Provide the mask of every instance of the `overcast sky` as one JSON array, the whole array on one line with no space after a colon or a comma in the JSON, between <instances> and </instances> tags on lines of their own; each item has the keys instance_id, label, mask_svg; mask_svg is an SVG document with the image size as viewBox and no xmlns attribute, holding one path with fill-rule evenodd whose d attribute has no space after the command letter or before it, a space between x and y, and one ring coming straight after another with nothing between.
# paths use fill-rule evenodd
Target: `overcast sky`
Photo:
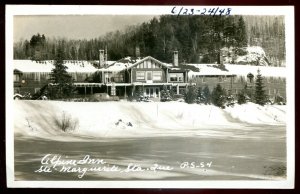
<instances>
[{"instance_id":1,"label":"overcast sky","mask_svg":"<svg viewBox=\"0 0 300 194\"><path fill-rule=\"evenodd\" d=\"M33 35L38 33L43 34L47 37L65 37L71 39L87 39L96 38L108 32L117 30L121 30L130 25L140 24L143 22L151 20L154 16L147 15L143 16L118 15L86 16L88 15L82 16L69 15L67 16L14 16L14 42L19 41L21 38L30 40Z\"/></svg>"}]
</instances>

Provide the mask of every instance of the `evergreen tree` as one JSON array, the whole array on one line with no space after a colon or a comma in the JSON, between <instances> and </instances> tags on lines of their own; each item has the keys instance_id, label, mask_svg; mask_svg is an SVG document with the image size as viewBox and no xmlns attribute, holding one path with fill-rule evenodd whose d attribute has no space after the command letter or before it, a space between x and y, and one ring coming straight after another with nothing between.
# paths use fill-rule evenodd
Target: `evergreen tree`
<instances>
[{"instance_id":1,"label":"evergreen tree","mask_svg":"<svg viewBox=\"0 0 300 194\"><path fill-rule=\"evenodd\" d=\"M248 86L246 83L244 87L238 94L237 97L238 104L243 104L249 101L253 102L251 101L253 101L253 96L254 96L252 87L248 87Z\"/></svg>"},{"instance_id":2,"label":"evergreen tree","mask_svg":"<svg viewBox=\"0 0 300 194\"><path fill-rule=\"evenodd\" d=\"M64 60L63 62L64 56L63 45L62 45L58 48L56 58L54 62L54 67L51 72L50 75L50 79L53 83L50 89L49 88L50 93L50 97L55 99L59 99L67 97L69 97L74 93L75 89L73 82L72 76L68 74L67 69L67 68L64 64Z\"/></svg>"},{"instance_id":3,"label":"evergreen tree","mask_svg":"<svg viewBox=\"0 0 300 194\"><path fill-rule=\"evenodd\" d=\"M208 86L206 85L203 91L203 96L205 105L206 104L210 104L211 100L211 94Z\"/></svg>"},{"instance_id":4,"label":"evergreen tree","mask_svg":"<svg viewBox=\"0 0 300 194\"><path fill-rule=\"evenodd\" d=\"M169 89L168 91L166 84L165 86L164 84L163 89L161 92L161 101L164 101L162 102L167 101L171 101L172 99L171 95Z\"/></svg>"},{"instance_id":5,"label":"evergreen tree","mask_svg":"<svg viewBox=\"0 0 300 194\"><path fill-rule=\"evenodd\" d=\"M197 93L197 103L204 103L204 99L205 101L204 97L202 87L199 87Z\"/></svg>"},{"instance_id":6,"label":"evergreen tree","mask_svg":"<svg viewBox=\"0 0 300 194\"><path fill-rule=\"evenodd\" d=\"M264 105L266 104L267 98L267 97L264 90L263 79L262 75L260 74L260 70L258 70L258 73L256 78L255 87L255 92L254 97L255 103L256 103L263 106Z\"/></svg>"},{"instance_id":7,"label":"evergreen tree","mask_svg":"<svg viewBox=\"0 0 300 194\"><path fill-rule=\"evenodd\" d=\"M239 47L243 47L247 46L247 34L244 20L242 16L241 15L238 21L238 25L236 33L237 46Z\"/></svg>"},{"instance_id":8,"label":"evergreen tree","mask_svg":"<svg viewBox=\"0 0 300 194\"><path fill-rule=\"evenodd\" d=\"M226 106L224 106L226 102L226 91L220 84L216 84L218 85L213 89L211 96L212 103L216 106L223 108Z\"/></svg>"},{"instance_id":9,"label":"evergreen tree","mask_svg":"<svg viewBox=\"0 0 300 194\"><path fill-rule=\"evenodd\" d=\"M144 96L143 87L141 86L137 86L134 92L134 97L137 101L141 101L142 100Z\"/></svg>"},{"instance_id":10,"label":"evergreen tree","mask_svg":"<svg viewBox=\"0 0 300 194\"><path fill-rule=\"evenodd\" d=\"M29 43L31 50L31 54L30 58L34 60L44 60L45 58L46 52L45 47L46 43L46 39L44 35L40 35L39 32L37 35L33 35Z\"/></svg>"},{"instance_id":11,"label":"evergreen tree","mask_svg":"<svg viewBox=\"0 0 300 194\"><path fill-rule=\"evenodd\" d=\"M196 87L191 84L187 87L187 88L184 98L186 103L191 104L195 102L197 97L198 92Z\"/></svg>"},{"instance_id":12,"label":"evergreen tree","mask_svg":"<svg viewBox=\"0 0 300 194\"><path fill-rule=\"evenodd\" d=\"M241 104L239 105L244 104L247 102L247 101L245 93L242 91L240 91L237 95L237 100L238 104Z\"/></svg>"},{"instance_id":13,"label":"evergreen tree","mask_svg":"<svg viewBox=\"0 0 300 194\"><path fill-rule=\"evenodd\" d=\"M226 106L234 106L235 102L235 99L233 95L231 90L228 90L226 97Z\"/></svg>"}]
</instances>

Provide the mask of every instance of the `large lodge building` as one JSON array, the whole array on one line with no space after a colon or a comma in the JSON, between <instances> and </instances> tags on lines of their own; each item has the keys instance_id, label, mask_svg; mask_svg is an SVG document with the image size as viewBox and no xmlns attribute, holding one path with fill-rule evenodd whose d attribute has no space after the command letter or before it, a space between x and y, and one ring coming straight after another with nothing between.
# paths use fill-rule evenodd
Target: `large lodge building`
<instances>
[{"instance_id":1,"label":"large lodge building","mask_svg":"<svg viewBox=\"0 0 300 194\"><path fill-rule=\"evenodd\" d=\"M100 50L99 62L79 61L64 61L68 72L72 75L74 82L79 94L86 96L95 93L106 93L123 98L133 94L137 87L141 87L145 97L156 99L160 99L161 91L165 85L176 94L183 94L190 83L203 88L207 85L211 90L218 84L235 94L244 88L245 84L250 87L254 87L255 79L259 69L264 79L264 88L270 99L273 99L279 95L286 99L286 67L276 67L245 65L239 65L225 64L222 68L217 64L179 64L178 56L178 52L174 50L173 60L173 64L164 63L150 56L142 58L133 58L129 57L121 59L118 61L107 61L103 50ZM32 94L38 92L41 88L50 83L50 71L54 68L53 61L14 60L14 92L22 94L29 92Z\"/></svg>"}]
</instances>

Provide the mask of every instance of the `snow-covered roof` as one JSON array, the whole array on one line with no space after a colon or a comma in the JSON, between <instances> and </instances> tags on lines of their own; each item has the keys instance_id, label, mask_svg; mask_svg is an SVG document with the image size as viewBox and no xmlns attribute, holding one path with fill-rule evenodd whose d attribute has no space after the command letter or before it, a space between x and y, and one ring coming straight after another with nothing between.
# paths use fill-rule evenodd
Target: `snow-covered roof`
<instances>
[{"instance_id":1,"label":"snow-covered roof","mask_svg":"<svg viewBox=\"0 0 300 194\"><path fill-rule=\"evenodd\" d=\"M242 76L248 76L246 75L250 73L253 74L255 77L258 73L258 70L260 70L260 74L263 76L270 77L286 77L287 75L286 76L287 70L286 72L286 67L282 67L266 66L260 66L244 65L240 65L226 64L225 66L227 70L233 74L239 75Z\"/></svg>"},{"instance_id":2,"label":"snow-covered roof","mask_svg":"<svg viewBox=\"0 0 300 194\"><path fill-rule=\"evenodd\" d=\"M51 71L54 67L54 61L52 60L41 61L25 60L14 60L14 69L18 70L22 72L33 72L31 73L37 72L41 72L50 73ZM64 64L64 65L68 67L66 71L71 73L74 72L91 73L97 71L97 67L96 69L91 62L87 61L66 60Z\"/></svg>"},{"instance_id":3,"label":"snow-covered roof","mask_svg":"<svg viewBox=\"0 0 300 194\"><path fill-rule=\"evenodd\" d=\"M219 68L217 68L217 64L186 64L192 66L193 66L199 69L199 72L191 71L189 72L189 76L196 75L202 75L200 76L209 75L232 75L233 73L228 71L222 70Z\"/></svg>"},{"instance_id":4,"label":"snow-covered roof","mask_svg":"<svg viewBox=\"0 0 300 194\"><path fill-rule=\"evenodd\" d=\"M258 73L258 69L262 75L262 76L271 77L286 77L286 68L284 67L280 67L262 66L242 65L229 64L225 64L225 69L227 70L223 70L219 68L217 68L218 64L186 64L199 68L199 72L190 71L188 76L197 75L203 75L201 76L208 75L229 75L246 76L250 73L254 75L255 77Z\"/></svg>"},{"instance_id":5,"label":"snow-covered roof","mask_svg":"<svg viewBox=\"0 0 300 194\"><path fill-rule=\"evenodd\" d=\"M262 76L271 77L286 77L286 67L259 66L247 65L225 64L225 70L217 68L218 64L185 64L193 67L199 68L199 72L193 71L189 71L189 76L196 75L228 75L247 76L250 72L256 77L258 69L259 69ZM163 63L157 60L149 56L142 59L133 60L129 59L126 61L109 62L112 64L107 68L98 69L94 67L92 62L86 61L78 61L66 60L64 64L68 67L67 71L71 73L72 72L92 73L99 70L108 71L121 71L127 68L130 68L149 58L156 61L169 68L175 70L179 67L175 67L171 64ZM43 61L21 60L14 60L14 69L23 72L41 72L50 73L54 67L53 63L55 62L52 60Z\"/></svg>"}]
</instances>

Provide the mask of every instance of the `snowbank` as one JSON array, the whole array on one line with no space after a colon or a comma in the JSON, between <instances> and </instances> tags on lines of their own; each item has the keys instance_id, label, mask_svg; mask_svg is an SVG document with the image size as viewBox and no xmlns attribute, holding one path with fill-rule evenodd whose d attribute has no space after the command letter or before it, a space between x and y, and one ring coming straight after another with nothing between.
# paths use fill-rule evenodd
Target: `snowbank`
<instances>
[{"instance_id":1,"label":"snowbank","mask_svg":"<svg viewBox=\"0 0 300 194\"><path fill-rule=\"evenodd\" d=\"M59 140L76 140L85 137L90 138L113 137L136 137L159 136L186 136L201 135L203 131L210 133L220 133L215 129L239 129L243 130L243 126L256 125L285 125L286 106L280 106L268 105L264 107L250 103L243 105L237 105L223 109L210 105L189 104L178 102L155 103L123 102L71 102L49 101L14 101L14 130L16 135L43 137ZM63 117L68 118L71 122L72 126L75 130L67 132L63 132L57 124L61 122Z\"/></svg>"}]
</instances>

